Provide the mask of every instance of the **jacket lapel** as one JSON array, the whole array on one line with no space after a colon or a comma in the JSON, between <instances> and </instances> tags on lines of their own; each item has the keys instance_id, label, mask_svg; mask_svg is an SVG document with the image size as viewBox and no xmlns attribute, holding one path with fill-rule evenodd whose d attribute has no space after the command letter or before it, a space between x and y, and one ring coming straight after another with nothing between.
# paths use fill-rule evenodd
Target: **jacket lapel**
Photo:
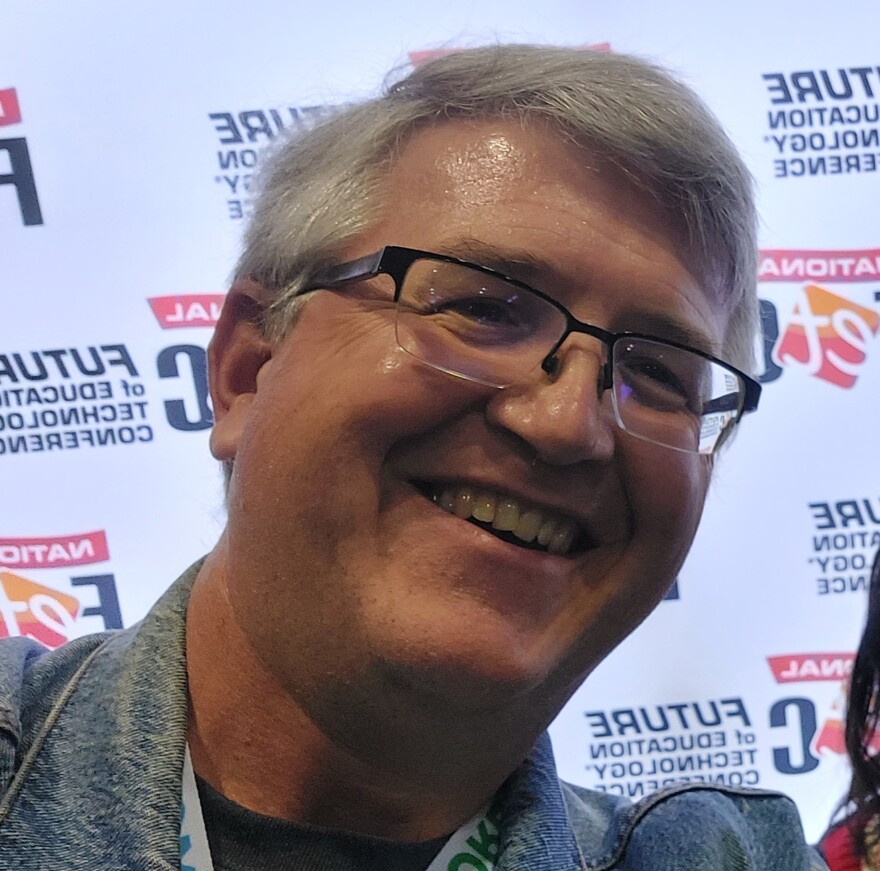
<instances>
[{"instance_id":1,"label":"jacket lapel","mask_svg":"<svg viewBox=\"0 0 880 871\"><path fill-rule=\"evenodd\" d=\"M579 848L574 835L556 771L550 739L544 733L538 740L530 756L505 784L497 798L501 829L500 860L497 871L578 871L584 867Z\"/></svg>"}]
</instances>

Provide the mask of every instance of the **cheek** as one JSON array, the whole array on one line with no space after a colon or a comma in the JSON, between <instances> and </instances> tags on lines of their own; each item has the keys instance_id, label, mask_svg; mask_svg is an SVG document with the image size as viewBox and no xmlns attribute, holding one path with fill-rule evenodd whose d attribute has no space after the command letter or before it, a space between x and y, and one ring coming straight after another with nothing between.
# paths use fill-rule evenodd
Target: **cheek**
<instances>
[{"instance_id":1,"label":"cheek","mask_svg":"<svg viewBox=\"0 0 880 871\"><path fill-rule=\"evenodd\" d=\"M376 329L349 336L342 350L325 340L323 350L308 341L291 343L277 357L254 398L237 461L243 480L258 480L271 499L292 501L300 494L306 505L348 489L350 499L375 494L387 454L399 443L429 434L483 401L488 390L433 370L398 348L386 330ZM254 500L261 496L254 487L249 487Z\"/></svg>"},{"instance_id":2,"label":"cheek","mask_svg":"<svg viewBox=\"0 0 880 871\"><path fill-rule=\"evenodd\" d=\"M712 463L710 458L664 450L650 445L638 444L628 451L625 466L627 496L631 505L637 544L658 553L657 560L671 564L682 562L690 546L701 516L710 477Z\"/></svg>"},{"instance_id":3,"label":"cheek","mask_svg":"<svg viewBox=\"0 0 880 871\"><path fill-rule=\"evenodd\" d=\"M286 409L283 414L265 413L262 417L274 440L287 443L299 462L348 464L360 457L370 465L381 462L396 444L427 435L485 401L488 388L457 379L428 367L400 349L386 345L368 353L365 348L328 373L326 369L319 374L312 371L273 392L266 392L264 404L276 404Z\"/></svg>"}]
</instances>

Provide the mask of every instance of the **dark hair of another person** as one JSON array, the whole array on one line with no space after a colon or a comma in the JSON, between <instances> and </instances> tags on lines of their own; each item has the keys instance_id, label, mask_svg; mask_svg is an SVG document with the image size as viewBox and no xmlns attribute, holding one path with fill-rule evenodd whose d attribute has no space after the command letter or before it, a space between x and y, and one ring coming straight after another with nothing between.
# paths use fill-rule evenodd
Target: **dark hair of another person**
<instances>
[{"instance_id":1,"label":"dark hair of another person","mask_svg":"<svg viewBox=\"0 0 880 871\"><path fill-rule=\"evenodd\" d=\"M853 769L853 775L847 802L850 808L849 823L860 856L865 857L867 850L865 839L865 823L872 817L880 815L880 757L871 749L880 717L880 551L878 551L873 564L870 578L867 619L853 666L845 732L847 752Z\"/></svg>"}]
</instances>

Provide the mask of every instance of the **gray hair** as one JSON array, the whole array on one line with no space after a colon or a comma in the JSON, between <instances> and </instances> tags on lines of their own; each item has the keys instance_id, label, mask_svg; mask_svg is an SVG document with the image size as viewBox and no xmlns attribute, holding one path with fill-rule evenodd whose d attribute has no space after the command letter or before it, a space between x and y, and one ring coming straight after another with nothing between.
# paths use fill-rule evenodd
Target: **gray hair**
<instances>
[{"instance_id":1,"label":"gray hair","mask_svg":"<svg viewBox=\"0 0 880 871\"><path fill-rule=\"evenodd\" d=\"M716 118L693 92L662 69L639 58L606 52L530 45L499 45L450 53L416 68L372 100L342 108L308 132L285 141L266 165L258 180L258 193L235 278L252 278L277 296L265 319L269 335L279 339L291 326L298 301L293 298L319 269L338 258L349 241L373 222L382 206L381 184L400 149L417 130L445 120L501 118L520 122L543 121L574 145L616 166L659 201L687 232L691 257L706 288L730 316L723 352L732 363L751 370L758 319L756 295L756 219L750 174Z\"/></svg>"}]
</instances>

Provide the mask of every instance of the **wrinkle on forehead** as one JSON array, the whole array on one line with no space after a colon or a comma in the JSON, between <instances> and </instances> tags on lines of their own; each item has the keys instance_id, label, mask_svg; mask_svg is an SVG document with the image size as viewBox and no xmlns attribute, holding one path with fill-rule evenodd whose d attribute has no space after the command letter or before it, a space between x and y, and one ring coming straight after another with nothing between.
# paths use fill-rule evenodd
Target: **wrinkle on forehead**
<instances>
[{"instance_id":1,"label":"wrinkle on forehead","mask_svg":"<svg viewBox=\"0 0 880 871\"><path fill-rule=\"evenodd\" d=\"M526 150L512 142L503 132L496 131L476 137L474 142L463 148L458 144L448 146L437 157L435 167L447 182L445 192L466 205L488 205L497 202L524 178L527 160Z\"/></svg>"}]
</instances>

